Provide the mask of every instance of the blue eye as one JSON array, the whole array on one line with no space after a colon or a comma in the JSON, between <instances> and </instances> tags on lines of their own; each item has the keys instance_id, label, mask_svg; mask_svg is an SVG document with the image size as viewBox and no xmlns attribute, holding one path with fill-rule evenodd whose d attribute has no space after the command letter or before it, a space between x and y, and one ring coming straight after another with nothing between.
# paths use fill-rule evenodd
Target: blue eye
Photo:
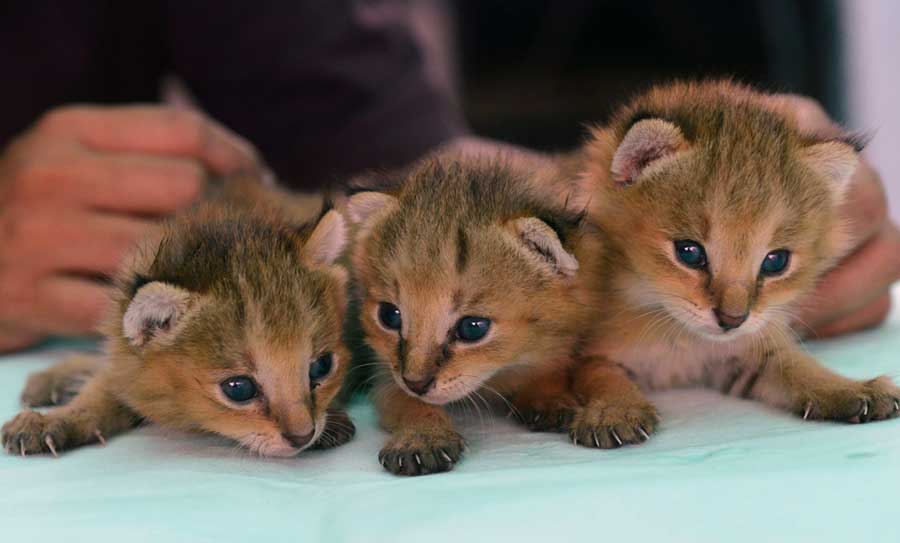
<instances>
[{"instance_id":1,"label":"blue eye","mask_svg":"<svg viewBox=\"0 0 900 543\"><path fill-rule=\"evenodd\" d=\"M378 319L384 327L390 330L399 330L402 324L401 313L398 307L388 302L380 302L378 308Z\"/></svg>"},{"instance_id":2,"label":"blue eye","mask_svg":"<svg viewBox=\"0 0 900 543\"><path fill-rule=\"evenodd\" d=\"M682 263L691 268L698 269L705 268L707 264L707 257L704 249L702 245L692 240L676 240L674 244L676 255Z\"/></svg>"},{"instance_id":3,"label":"blue eye","mask_svg":"<svg viewBox=\"0 0 900 543\"><path fill-rule=\"evenodd\" d=\"M768 253L765 257L761 265L760 271L763 275L772 276L781 274L787 267L790 261L790 251L783 249L779 249Z\"/></svg>"},{"instance_id":4,"label":"blue eye","mask_svg":"<svg viewBox=\"0 0 900 543\"><path fill-rule=\"evenodd\" d=\"M485 337L489 330L492 322L489 319L481 317L464 317L457 322L457 337L463 341L472 342L477 341Z\"/></svg>"},{"instance_id":5,"label":"blue eye","mask_svg":"<svg viewBox=\"0 0 900 543\"><path fill-rule=\"evenodd\" d=\"M257 387L253 379L247 376L235 376L226 379L220 383L220 387L226 397L237 403L244 403L256 397L258 393Z\"/></svg>"},{"instance_id":6,"label":"blue eye","mask_svg":"<svg viewBox=\"0 0 900 543\"><path fill-rule=\"evenodd\" d=\"M330 374L333 364L333 357L332 353L325 353L310 364L308 372L311 384L315 385L319 381L323 379Z\"/></svg>"}]
</instances>

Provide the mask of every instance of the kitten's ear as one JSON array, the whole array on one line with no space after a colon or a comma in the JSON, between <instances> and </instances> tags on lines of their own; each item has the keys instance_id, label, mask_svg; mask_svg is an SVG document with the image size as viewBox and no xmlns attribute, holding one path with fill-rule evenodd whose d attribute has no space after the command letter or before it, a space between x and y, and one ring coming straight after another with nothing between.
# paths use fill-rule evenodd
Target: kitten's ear
<instances>
[{"instance_id":1,"label":"kitten's ear","mask_svg":"<svg viewBox=\"0 0 900 543\"><path fill-rule=\"evenodd\" d=\"M638 121L632 125L617 148L613 157L611 168L612 179L617 185L632 185L653 163L674 153L686 143L681 130L673 123L657 118L651 118Z\"/></svg>"},{"instance_id":2,"label":"kitten's ear","mask_svg":"<svg viewBox=\"0 0 900 543\"><path fill-rule=\"evenodd\" d=\"M537 258L553 267L554 271L562 276L573 277L579 268L579 263L573 255L565 250L560 239L555 231L544 221L535 217L525 217L514 220L512 224L515 232L523 244L525 249Z\"/></svg>"},{"instance_id":3,"label":"kitten's ear","mask_svg":"<svg viewBox=\"0 0 900 543\"><path fill-rule=\"evenodd\" d=\"M801 149L801 159L805 165L828 181L836 195L841 198L849 185L850 180L859 163L858 154L852 144L841 141L829 141L821 143L816 143Z\"/></svg>"},{"instance_id":4,"label":"kitten's ear","mask_svg":"<svg viewBox=\"0 0 900 543\"><path fill-rule=\"evenodd\" d=\"M123 318L123 331L125 336L134 347L141 347L152 341L170 336L175 328L183 319L193 301L193 297L190 292L182 288L158 281L152 281L140 287L130 302Z\"/></svg>"},{"instance_id":5,"label":"kitten's ear","mask_svg":"<svg viewBox=\"0 0 900 543\"><path fill-rule=\"evenodd\" d=\"M367 191L358 193L350 197L347 206L347 210L350 221L356 225L363 224L373 215L383 210L394 209L398 207L399 203L396 197L385 193L379 192Z\"/></svg>"},{"instance_id":6,"label":"kitten's ear","mask_svg":"<svg viewBox=\"0 0 900 543\"><path fill-rule=\"evenodd\" d=\"M333 209L324 214L318 222L303 248L302 257L304 263L311 266L330 266L341 254L346 246L347 236L345 221L343 215Z\"/></svg>"}]
</instances>

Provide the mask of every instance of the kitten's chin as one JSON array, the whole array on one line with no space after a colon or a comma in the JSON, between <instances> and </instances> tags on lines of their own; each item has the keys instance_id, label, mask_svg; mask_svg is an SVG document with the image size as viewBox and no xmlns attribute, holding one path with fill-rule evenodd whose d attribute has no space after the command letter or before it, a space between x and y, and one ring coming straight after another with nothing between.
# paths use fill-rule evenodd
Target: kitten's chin
<instances>
[{"instance_id":1,"label":"kitten's chin","mask_svg":"<svg viewBox=\"0 0 900 543\"><path fill-rule=\"evenodd\" d=\"M298 455L303 449L294 447L288 444L280 437L271 439L261 435L255 435L238 441L251 452L264 457L281 458L289 458Z\"/></svg>"},{"instance_id":2,"label":"kitten's chin","mask_svg":"<svg viewBox=\"0 0 900 543\"><path fill-rule=\"evenodd\" d=\"M303 449L299 449L292 447L279 447L266 450L259 451L262 456L276 458L289 458L297 456Z\"/></svg>"}]
</instances>

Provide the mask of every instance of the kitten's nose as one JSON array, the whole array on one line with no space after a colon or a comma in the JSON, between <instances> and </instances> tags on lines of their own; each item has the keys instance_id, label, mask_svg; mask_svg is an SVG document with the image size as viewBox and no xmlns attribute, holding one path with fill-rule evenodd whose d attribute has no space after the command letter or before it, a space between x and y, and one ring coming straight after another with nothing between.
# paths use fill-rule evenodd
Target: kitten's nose
<instances>
[{"instance_id":1,"label":"kitten's nose","mask_svg":"<svg viewBox=\"0 0 900 543\"><path fill-rule=\"evenodd\" d=\"M408 389L416 394L423 395L431 388L436 379L432 376L422 380L410 380L404 377L403 380Z\"/></svg>"},{"instance_id":2,"label":"kitten's nose","mask_svg":"<svg viewBox=\"0 0 900 543\"><path fill-rule=\"evenodd\" d=\"M292 434L286 433L282 433L282 437L292 445L298 449L303 447L308 444L314 435L314 431L310 431L310 432L304 435Z\"/></svg>"},{"instance_id":3,"label":"kitten's nose","mask_svg":"<svg viewBox=\"0 0 900 543\"><path fill-rule=\"evenodd\" d=\"M748 312L737 316L726 313L718 309L714 309L714 313L718 323L722 330L727 332L728 331L739 327L745 322L748 316Z\"/></svg>"}]
</instances>

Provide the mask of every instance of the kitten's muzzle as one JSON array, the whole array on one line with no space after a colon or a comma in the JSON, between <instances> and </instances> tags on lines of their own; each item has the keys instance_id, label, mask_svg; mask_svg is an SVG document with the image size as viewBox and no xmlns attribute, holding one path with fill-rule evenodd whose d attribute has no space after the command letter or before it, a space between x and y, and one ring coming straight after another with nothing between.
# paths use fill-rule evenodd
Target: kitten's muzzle
<instances>
[{"instance_id":1,"label":"kitten's muzzle","mask_svg":"<svg viewBox=\"0 0 900 543\"><path fill-rule=\"evenodd\" d=\"M292 434L286 433L282 433L282 437L289 443L296 448L300 449L306 446L312 439L315 433L314 430L304 435Z\"/></svg>"},{"instance_id":2,"label":"kitten's muzzle","mask_svg":"<svg viewBox=\"0 0 900 543\"><path fill-rule=\"evenodd\" d=\"M718 324L722 330L726 332L739 327L748 319L748 313L744 313L739 315L732 315L723 311L718 308L713 310Z\"/></svg>"},{"instance_id":3,"label":"kitten's muzzle","mask_svg":"<svg viewBox=\"0 0 900 543\"><path fill-rule=\"evenodd\" d=\"M403 382L409 390L418 395L424 395L432 388L435 382L435 376L431 376L421 380L410 380L403 376Z\"/></svg>"}]
</instances>

